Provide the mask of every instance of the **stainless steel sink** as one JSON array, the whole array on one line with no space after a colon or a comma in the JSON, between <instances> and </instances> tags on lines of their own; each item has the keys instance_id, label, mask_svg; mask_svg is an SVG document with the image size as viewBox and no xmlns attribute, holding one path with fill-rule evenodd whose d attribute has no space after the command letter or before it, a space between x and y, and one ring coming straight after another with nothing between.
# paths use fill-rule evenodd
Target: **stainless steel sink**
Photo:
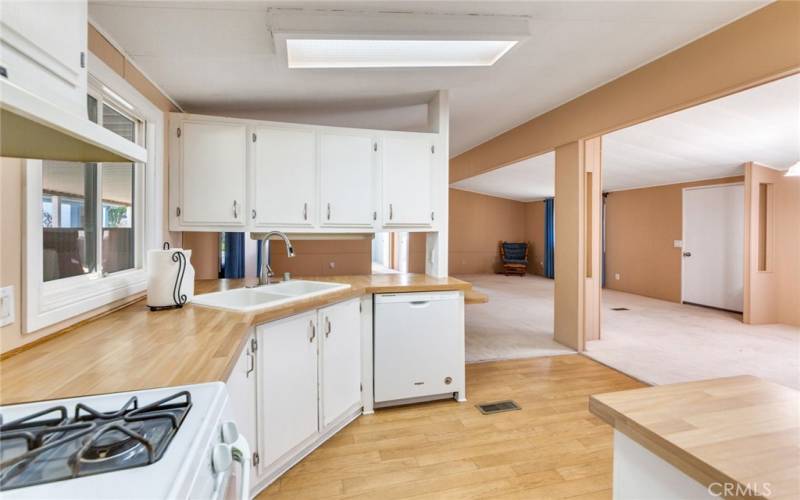
<instances>
[{"instance_id":1,"label":"stainless steel sink","mask_svg":"<svg viewBox=\"0 0 800 500\"><path fill-rule=\"evenodd\" d=\"M305 299L319 296L350 288L350 284L296 280L250 288L245 288L198 295L194 297L192 302L196 305L239 312L255 312L269 309Z\"/></svg>"}]
</instances>

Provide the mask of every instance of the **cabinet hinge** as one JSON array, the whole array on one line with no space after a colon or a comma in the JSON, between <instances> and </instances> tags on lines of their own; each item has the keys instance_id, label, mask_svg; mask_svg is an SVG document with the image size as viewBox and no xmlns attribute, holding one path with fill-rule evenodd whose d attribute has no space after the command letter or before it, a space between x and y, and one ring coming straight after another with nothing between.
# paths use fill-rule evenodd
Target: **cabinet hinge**
<instances>
[{"instance_id":1,"label":"cabinet hinge","mask_svg":"<svg viewBox=\"0 0 800 500\"><path fill-rule=\"evenodd\" d=\"M180 207L176 207L176 216L178 216L178 218L181 214L181 209Z\"/></svg>"},{"instance_id":2,"label":"cabinet hinge","mask_svg":"<svg viewBox=\"0 0 800 500\"><path fill-rule=\"evenodd\" d=\"M256 338L251 338L251 352L253 352L257 351L258 347L258 343Z\"/></svg>"},{"instance_id":3,"label":"cabinet hinge","mask_svg":"<svg viewBox=\"0 0 800 500\"><path fill-rule=\"evenodd\" d=\"M254 142L254 144L257 140L257 135L254 133L252 133L252 142Z\"/></svg>"},{"instance_id":4,"label":"cabinet hinge","mask_svg":"<svg viewBox=\"0 0 800 500\"><path fill-rule=\"evenodd\" d=\"M435 154L435 147L433 144L431 147L431 153L434 154Z\"/></svg>"},{"instance_id":5,"label":"cabinet hinge","mask_svg":"<svg viewBox=\"0 0 800 500\"><path fill-rule=\"evenodd\" d=\"M177 137L180 138L181 136L181 128L177 128Z\"/></svg>"},{"instance_id":6,"label":"cabinet hinge","mask_svg":"<svg viewBox=\"0 0 800 500\"><path fill-rule=\"evenodd\" d=\"M260 457L258 452L253 452L252 457L252 462L253 466L258 466L260 462Z\"/></svg>"},{"instance_id":7,"label":"cabinet hinge","mask_svg":"<svg viewBox=\"0 0 800 500\"><path fill-rule=\"evenodd\" d=\"M80 66L81 68L85 68L86 66L86 59L85 52L82 51L80 54Z\"/></svg>"}]
</instances>

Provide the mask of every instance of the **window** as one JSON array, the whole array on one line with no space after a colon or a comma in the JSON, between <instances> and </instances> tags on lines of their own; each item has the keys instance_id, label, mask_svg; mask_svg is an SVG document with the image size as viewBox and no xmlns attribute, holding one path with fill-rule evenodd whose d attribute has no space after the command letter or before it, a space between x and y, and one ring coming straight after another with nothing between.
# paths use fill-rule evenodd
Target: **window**
<instances>
[{"instance_id":1,"label":"window","mask_svg":"<svg viewBox=\"0 0 800 500\"><path fill-rule=\"evenodd\" d=\"M44 161L42 165L42 279L46 282L77 276L98 273L104 275L137 268L136 253L137 237L135 227L137 189L136 185L137 167L134 163L119 163L87 164L72 162ZM92 93L87 98L87 108L89 119L133 142L141 142L142 121L117 109L110 103L104 101L101 93Z\"/></svg>"}]
</instances>

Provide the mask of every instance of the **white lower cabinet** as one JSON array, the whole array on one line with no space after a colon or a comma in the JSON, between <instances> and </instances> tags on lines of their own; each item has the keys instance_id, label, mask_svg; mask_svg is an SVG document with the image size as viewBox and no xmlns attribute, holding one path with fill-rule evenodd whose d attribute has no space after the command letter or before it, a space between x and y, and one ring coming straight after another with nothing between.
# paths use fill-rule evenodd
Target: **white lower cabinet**
<instances>
[{"instance_id":1,"label":"white lower cabinet","mask_svg":"<svg viewBox=\"0 0 800 500\"><path fill-rule=\"evenodd\" d=\"M357 298L257 326L236 364L228 380L228 392L238 427L251 445L254 453L253 494L264 488L359 414L362 408L361 395L361 300Z\"/></svg>"},{"instance_id":2,"label":"white lower cabinet","mask_svg":"<svg viewBox=\"0 0 800 500\"><path fill-rule=\"evenodd\" d=\"M267 467L315 435L318 430L318 357L317 312L312 311L258 327L259 359L259 406L262 432L259 447L262 466Z\"/></svg>"},{"instance_id":3,"label":"white lower cabinet","mask_svg":"<svg viewBox=\"0 0 800 500\"><path fill-rule=\"evenodd\" d=\"M342 416L361 404L361 365L359 300L353 300L324 308L319 311L319 318L321 329L321 361L322 425L326 427L332 424Z\"/></svg>"}]
</instances>

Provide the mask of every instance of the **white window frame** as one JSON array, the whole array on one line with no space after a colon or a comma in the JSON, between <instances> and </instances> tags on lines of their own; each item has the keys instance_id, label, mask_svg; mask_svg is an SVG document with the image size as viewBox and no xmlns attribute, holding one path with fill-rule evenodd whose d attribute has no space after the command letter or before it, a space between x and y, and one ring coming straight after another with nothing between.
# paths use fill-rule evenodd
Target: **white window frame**
<instances>
[{"instance_id":1,"label":"white window frame","mask_svg":"<svg viewBox=\"0 0 800 500\"><path fill-rule=\"evenodd\" d=\"M164 186L164 113L124 79L94 55L89 53L89 93L113 104L116 98L102 90L104 86L133 106L133 113L118 105L111 105L116 110L135 117L143 122L143 141L147 151L147 164L136 164L134 212L135 268L104 275L101 271L101 262L97 262L98 272L43 282L42 177L42 160L27 160L25 175L26 211L25 223L24 282L26 305L24 332L31 333L144 291L147 279L146 256L148 250L159 248L163 232ZM102 195L97 198L98 217L102 217ZM98 188L101 189L102 171L98 175ZM102 244L102 232L97 237L98 246Z\"/></svg>"}]
</instances>

